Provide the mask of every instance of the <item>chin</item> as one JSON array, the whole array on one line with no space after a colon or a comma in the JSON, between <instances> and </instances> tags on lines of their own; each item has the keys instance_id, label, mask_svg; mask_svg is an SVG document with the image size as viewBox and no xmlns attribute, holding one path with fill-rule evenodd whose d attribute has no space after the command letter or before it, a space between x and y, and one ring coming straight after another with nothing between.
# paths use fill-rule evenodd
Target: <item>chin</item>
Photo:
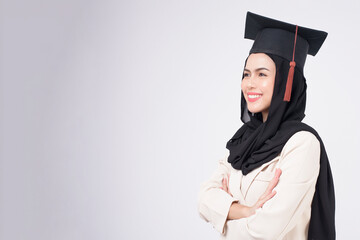
<instances>
[{"instance_id":1,"label":"chin","mask_svg":"<svg viewBox=\"0 0 360 240\"><path fill-rule=\"evenodd\" d=\"M270 106L270 103L269 105L261 103L262 102L256 103L247 102L247 107L250 112L254 114L257 113L261 113L268 110Z\"/></svg>"},{"instance_id":2,"label":"chin","mask_svg":"<svg viewBox=\"0 0 360 240\"><path fill-rule=\"evenodd\" d=\"M254 114L257 113L262 112L262 109L251 107L249 105L247 106L249 111Z\"/></svg>"}]
</instances>

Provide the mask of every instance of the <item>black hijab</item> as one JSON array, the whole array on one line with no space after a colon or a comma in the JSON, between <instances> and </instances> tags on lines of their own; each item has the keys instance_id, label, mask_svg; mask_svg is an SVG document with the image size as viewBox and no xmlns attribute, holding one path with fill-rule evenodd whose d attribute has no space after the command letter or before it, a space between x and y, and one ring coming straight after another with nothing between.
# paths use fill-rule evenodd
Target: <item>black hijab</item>
<instances>
[{"instance_id":1,"label":"black hijab","mask_svg":"<svg viewBox=\"0 0 360 240\"><path fill-rule=\"evenodd\" d=\"M244 175L259 167L263 164L270 161L280 154L284 146L290 137L297 132L302 131L308 131L312 133L316 136L320 143L321 152L320 157L320 170L312 203L311 210L311 216L308 235L308 239L313 240L331 240L335 239L335 196L332 175L329 163L324 145L318 133L311 127L301 122L305 116L306 96L306 81L301 69L295 67L295 71L294 76L290 102L283 101L289 67L289 61L276 55L266 54L275 62L276 68L275 84L267 121L263 122L261 113L257 113L253 114L248 111L246 100L241 92L241 119L244 123L231 139L227 142L226 147L230 152L228 162L236 169L241 170Z\"/></svg>"}]
</instances>

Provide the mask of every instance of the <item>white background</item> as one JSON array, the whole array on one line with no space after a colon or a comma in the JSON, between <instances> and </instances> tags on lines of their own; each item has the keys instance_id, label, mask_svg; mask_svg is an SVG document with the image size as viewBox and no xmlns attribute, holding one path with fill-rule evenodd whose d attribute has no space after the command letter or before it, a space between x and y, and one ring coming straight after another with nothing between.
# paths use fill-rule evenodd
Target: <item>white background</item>
<instances>
[{"instance_id":1,"label":"white background","mask_svg":"<svg viewBox=\"0 0 360 240\"><path fill-rule=\"evenodd\" d=\"M226 154L225 144L240 126L240 90L241 70L253 41L243 39L246 11L329 32L329 36L316 57L309 56L305 69L308 86L308 97L305 121L317 130L325 143L333 171L336 191L336 218L338 239L354 239L360 235L360 229L353 226L360 221L360 198L357 174L360 166L358 149L360 145L359 82L359 14L360 7L356 1L303 1L165 0L161 1L59 0L3 0L0 4L0 90L0 240L40 240L191 239L218 239L218 233L199 217L196 204L199 187L214 172L218 160Z\"/></svg>"}]
</instances>

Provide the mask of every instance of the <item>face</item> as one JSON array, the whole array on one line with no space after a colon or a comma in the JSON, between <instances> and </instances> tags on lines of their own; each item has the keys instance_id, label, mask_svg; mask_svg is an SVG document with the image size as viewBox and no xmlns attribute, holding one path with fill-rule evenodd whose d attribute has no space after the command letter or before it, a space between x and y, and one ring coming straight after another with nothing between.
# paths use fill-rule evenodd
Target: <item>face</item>
<instances>
[{"instance_id":1,"label":"face","mask_svg":"<svg viewBox=\"0 0 360 240\"><path fill-rule=\"evenodd\" d=\"M248 110L253 113L257 113L261 112L263 117L263 121L266 121L268 114L273 92L274 85L276 72L276 68L275 64L271 58L267 55L263 53L253 53L248 57L246 65L244 71L244 77L241 84L242 91L247 103Z\"/></svg>"}]
</instances>

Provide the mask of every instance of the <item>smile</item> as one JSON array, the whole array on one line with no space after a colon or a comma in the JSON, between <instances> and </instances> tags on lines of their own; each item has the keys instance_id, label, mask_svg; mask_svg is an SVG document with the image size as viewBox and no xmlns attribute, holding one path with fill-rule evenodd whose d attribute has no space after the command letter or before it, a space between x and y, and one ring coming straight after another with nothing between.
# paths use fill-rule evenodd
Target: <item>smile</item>
<instances>
[{"instance_id":1,"label":"smile","mask_svg":"<svg viewBox=\"0 0 360 240\"><path fill-rule=\"evenodd\" d=\"M258 94L248 93L248 101L250 102L254 102L261 98L262 95Z\"/></svg>"}]
</instances>

